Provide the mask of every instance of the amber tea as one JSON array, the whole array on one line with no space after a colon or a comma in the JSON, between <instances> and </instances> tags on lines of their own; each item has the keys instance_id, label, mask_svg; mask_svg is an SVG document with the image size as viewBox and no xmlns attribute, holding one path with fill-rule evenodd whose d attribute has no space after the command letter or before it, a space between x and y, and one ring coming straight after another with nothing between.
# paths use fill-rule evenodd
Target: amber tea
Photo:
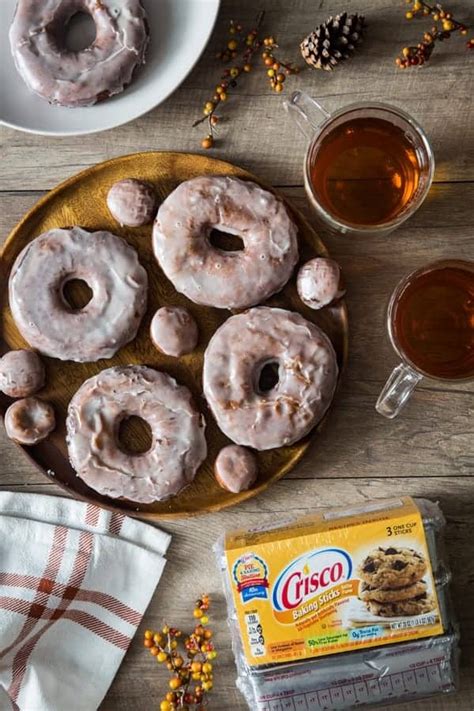
<instances>
[{"instance_id":1,"label":"amber tea","mask_svg":"<svg viewBox=\"0 0 474 711\"><path fill-rule=\"evenodd\" d=\"M422 373L436 378L447 379L461 379L474 377L474 264L459 262L448 265L434 266L430 269L416 273L408 280L395 298L391 308L389 325L392 338L401 355Z\"/></svg>"},{"instance_id":2,"label":"amber tea","mask_svg":"<svg viewBox=\"0 0 474 711\"><path fill-rule=\"evenodd\" d=\"M402 128L389 120L373 116L356 117L348 119L328 130L314 155L310 170L310 178L315 195L321 206L330 214L342 222L357 225L376 226L392 221L400 215L416 193L419 185L422 171L415 147Z\"/></svg>"}]
</instances>

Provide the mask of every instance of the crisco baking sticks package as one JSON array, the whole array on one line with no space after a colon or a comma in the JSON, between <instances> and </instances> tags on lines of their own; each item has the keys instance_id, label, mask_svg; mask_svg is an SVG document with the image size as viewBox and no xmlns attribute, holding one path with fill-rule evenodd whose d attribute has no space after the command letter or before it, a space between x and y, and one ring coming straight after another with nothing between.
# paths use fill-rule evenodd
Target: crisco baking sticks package
<instances>
[{"instance_id":1,"label":"crisco baking sticks package","mask_svg":"<svg viewBox=\"0 0 474 711\"><path fill-rule=\"evenodd\" d=\"M374 502L350 509L335 509L287 523L226 534L223 546L223 564L226 570L226 587L232 598L246 664L252 667L282 663L441 635L445 631L432 566L423 517L415 501L407 496L399 499Z\"/></svg>"}]
</instances>

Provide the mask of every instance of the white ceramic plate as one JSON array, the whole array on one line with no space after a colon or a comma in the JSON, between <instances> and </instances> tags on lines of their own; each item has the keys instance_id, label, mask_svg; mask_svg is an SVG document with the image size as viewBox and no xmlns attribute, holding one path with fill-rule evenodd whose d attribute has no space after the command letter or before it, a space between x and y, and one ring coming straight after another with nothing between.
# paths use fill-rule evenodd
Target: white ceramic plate
<instances>
[{"instance_id":1,"label":"white ceramic plate","mask_svg":"<svg viewBox=\"0 0 474 711\"><path fill-rule=\"evenodd\" d=\"M10 51L8 33L16 5L16 0L0 0L0 123L24 131L39 134L56 136L77 135L107 130L128 122L146 113L164 101L181 83L196 63L207 43L214 26L221 0L142 0L147 12L151 35L146 64L138 70L131 85L121 94L92 107L72 109L52 106L29 91L16 69Z\"/></svg>"}]
</instances>

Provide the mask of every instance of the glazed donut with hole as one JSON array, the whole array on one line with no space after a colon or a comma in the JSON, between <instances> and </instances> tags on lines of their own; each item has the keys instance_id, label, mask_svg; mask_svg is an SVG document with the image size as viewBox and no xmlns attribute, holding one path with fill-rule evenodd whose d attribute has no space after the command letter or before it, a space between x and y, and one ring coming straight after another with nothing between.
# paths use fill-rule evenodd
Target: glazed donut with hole
<instances>
[{"instance_id":1,"label":"glazed donut with hole","mask_svg":"<svg viewBox=\"0 0 474 711\"><path fill-rule=\"evenodd\" d=\"M224 176L203 176L183 182L169 195L159 208L153 232L153 244L155 255L161 267L176 289L196 303L220 308L239 309L258 304L283 288L291 275L298 258L297 229L282 201L274 195L252 182ZM240 251L227 251L212 246L210 238L213 228L237 236L243 241L244 249Z\"/></svg>"},{"instance_id":2,"label":"glazed donut with hole","mask_svg":"<svg viewBox=\"0 0 474 711\"><path fill-rule=\"evenodd\" d=\"M131 82L135 69L144 62L149 38L145 12L139 0L44 0L18 0L16 11L9 33L11 50L17 69L30 90L53 104L68 107L80 107L89 106L121 92ZM65 44L66 28L71 18L79 12L90 14L94 22L96 35L91 45L80 51L70 51Z\"/></svg>"},{"instance_id":3,"label":"glazed donut with hole","mask_svg":"<svg viewBox=\"0 0 474 711\"><path fill-rule=\"evenodd\" d=\"M220 429L236 444L252 447L257 450L265 450L291 444L302 438L322 419L332 400L337 383L338 369L335 352L329 339L322 330L296 313L277 308L257 307L231 317L215 332L205 352L203 375L204 394ZM264 370L272 364L278 368L277 383L261 387Z\"/></svg>"},{"instance_id":4,"label":"glazed donut with hole","mask_svg":"<svg viewBox=\"0 0 474 711\"><path fill-rule=\"evenodd\" d=\"M9 279L9 303L16 325L27 342L41 353L63 360L90 362L112 357L119 349L134 338L146 308L148 279L145 269L140 265L136 251L117 235L104 231L90 233L78 226L71 229L54 229L41 235L28 244L15 260ZM92 289L92 299L81 309L73 309L65 299L64 288L70 280L83 280Z\"/></svg>"},{"instance_id":5,"label":"glazed donut with hole","mask_svg":"<svg viewBox=\"0 0 474 711\"><path fill-rule=\"evenodd\" d=\"M164 500L175 495L192 482L207 453L204 417L195 409L190 391L166 374L145 366L126 366L106 369L84 382L70 402L67 419L67 442L70 461L80 478L90 487L102 495L144 503ZM132 416L140 418L148 424L151 431L152 443L149 451L142 454L130 454L121 449L118 436L120 425L124 419Z\"/></svg>"}]
</instances>

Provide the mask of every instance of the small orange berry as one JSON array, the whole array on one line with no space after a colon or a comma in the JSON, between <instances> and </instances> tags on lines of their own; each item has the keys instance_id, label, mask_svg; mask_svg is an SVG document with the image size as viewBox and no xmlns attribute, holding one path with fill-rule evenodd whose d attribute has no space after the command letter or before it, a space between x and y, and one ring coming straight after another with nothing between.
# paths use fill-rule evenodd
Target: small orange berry
<instances>
[{"instance_id":1,"label":"small orange berry","mask_svg":"<svg viewBox=\"0 0 474 711\"><path fill-rule=\"evenodd\" d=\"M268 56L265 60L265 65L269 67L273 66L273 58L270 56Z\"/></svg>"},{"instance_id":2,"label":"small orange berry","mask_svg":"<svg viewBox=\"0 0 474 711\"><path fill-rule=\"evenodd\" d=\"M243 70L247 73L251 71L252 67L252 65L247 63L243 66Z\"/></svg>"},{"instance_id":3,"label":"small orange berry","mask_svg":"<svg viewBox=\"0 0 474 711\"><path fill-rule=\"evenodd\" d=\"M181 685L181 679L177 677L174 677L169 681L169 685L172 690L174 690L178 689Z\"/></svg>"},{"instance_id":4,"label":"small orange berry","mask_svg":"<svg viewBox=\"0 0 474 711\"><path fill-rule=\"evenodd\" d=\"M214 141L212 136L210 135L209 135L201 141L201 145L203 149L209 149L213 147Z\"/></svg>"},{"instance_id":5,"label":"small orange berry","mask_svg":"<svg viewBox=\"0 0 474 711\"><path fill-rule=\"evenodd\" d=\"M414 15L413 12L409 11L405 14L406 19L409 20L413 19Z\"/></svg>"},{"instance_id":6,"label":"small orange berry","mask_svg":"<svg viewBox=\"0 0 474 711\"><path fill-rule=\"evenodd\" d=\"M150 630L146 630L144 634L144 638L147 639L152 639L153 637L153 632Z\"/></svg>"},{"instance_id":7,"label":"small orange berry","mask_svg":"<svg viewBox=\"0 0 474 711\"><path fill-rule=\"evenodd\" d=\"M228 42L227 46L229 50L234 51L238 48L238 42L234 39Z\"/></svg>"},{"instance_id":8,"label":"small orange berry","mask_svg":"<svg viewBox=\"0 0 474 711\"><path fill-rule=\"evenodd\" d=\"M153 647L153 640L148 638L144 640L144 645L146 648L150 648Z\"/></svg>"},{"instance_id":9,"label":"small orange berry","mask_svg":"<svg viewBox=\"0 0 474 711\"><path fill-rule=\"evenodd\" d=\"M153 656L157 656L159 653L159 648L156 646L154 646L150 648L150 651Z\"/></svg>"},{"instance_id":10,"label":"small orange berry","mask_svg":"<svg viewBox=\"0 0 474 711\"><path fill-rule=\"evenodd\" d=\"M202 610L199 608L195 608L193 612L193 616L196 618L202 618L203 614Z\"/></svg>"},{"instance_id":11,"label":"small orange berry","mask_svg":"<svg viewBox=\"0 0 474 711\"><path fill-rule=\"evenodd\" d=\"M283 84L281 82L277 82L275 86L275 91L279 93L282 91L283 91Z\"/></svg>"}]
</instances>

